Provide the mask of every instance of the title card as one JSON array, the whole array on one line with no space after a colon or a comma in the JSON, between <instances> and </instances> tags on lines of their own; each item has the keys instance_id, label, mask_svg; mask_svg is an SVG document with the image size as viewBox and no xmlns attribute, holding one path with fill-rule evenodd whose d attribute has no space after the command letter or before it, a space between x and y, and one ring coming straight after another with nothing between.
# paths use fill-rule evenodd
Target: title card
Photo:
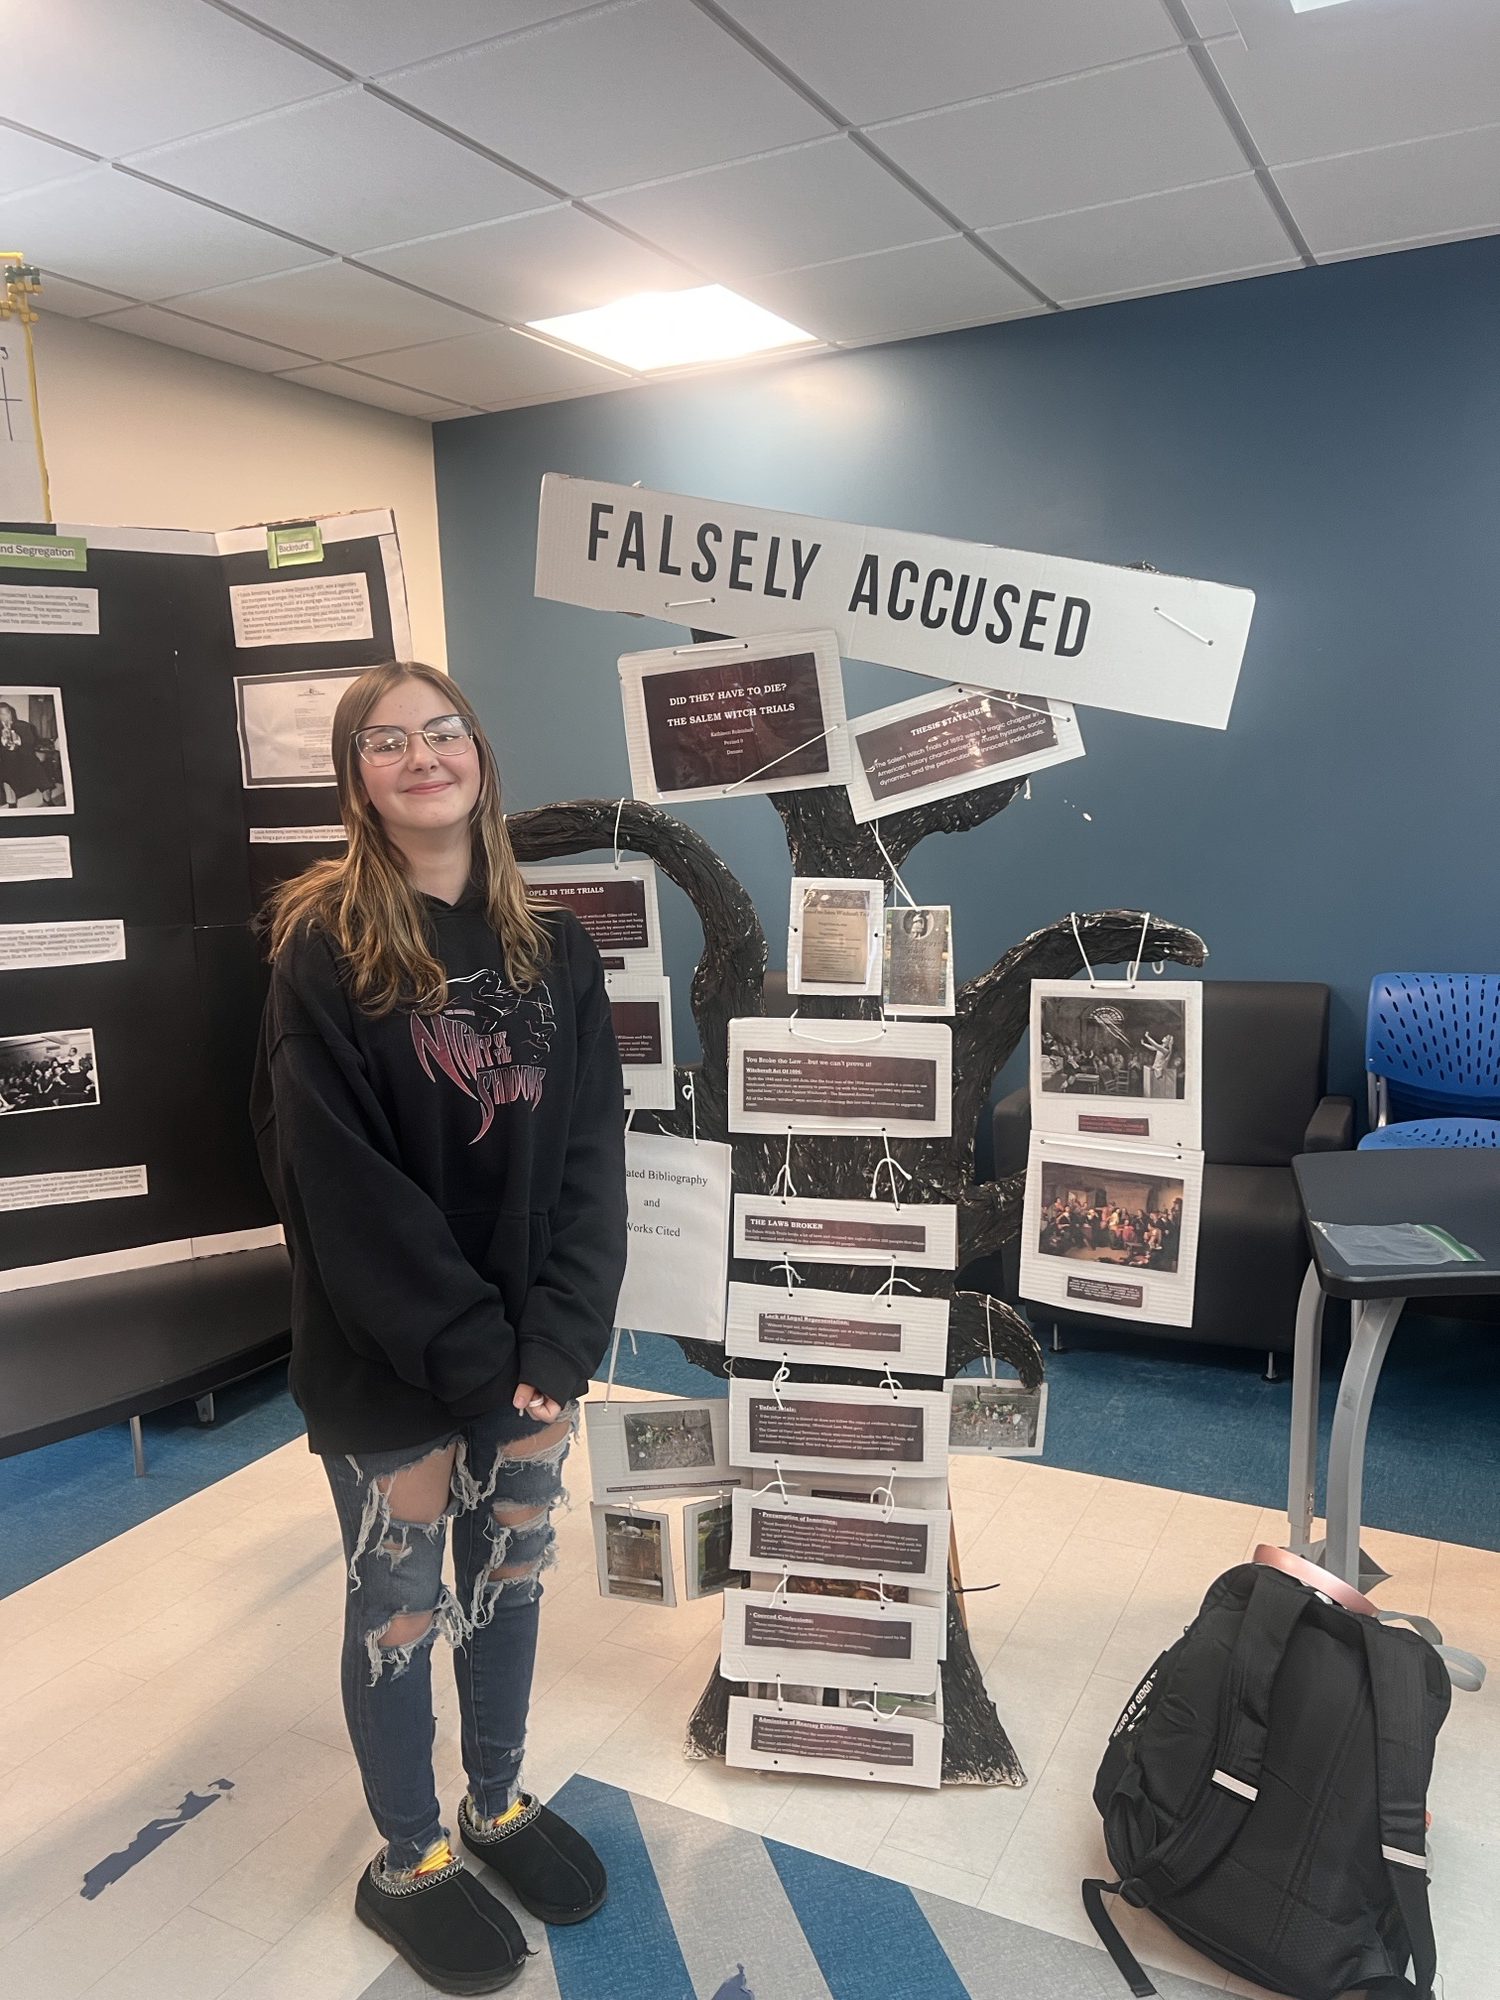
<instances>
[{"instance_id":1,"label":"title card","mask_svg":"<svg viewBox=\"0 0 1500 2000\"><path fill-rule=\"evenodd\" d=\"M813 1133L840 1135L852 1133L929 1138L951 1134L952 1033L948 1026L822 1019L814 1022L753 1017L730 1022L730 1131L768 1134Z\"/></svg>"}]
</instances>

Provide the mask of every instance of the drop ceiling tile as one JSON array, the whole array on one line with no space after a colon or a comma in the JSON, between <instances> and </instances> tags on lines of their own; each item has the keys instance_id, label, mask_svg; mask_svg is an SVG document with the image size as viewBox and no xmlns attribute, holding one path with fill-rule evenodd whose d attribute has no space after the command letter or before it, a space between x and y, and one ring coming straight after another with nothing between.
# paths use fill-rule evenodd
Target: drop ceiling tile
<instances>
[{"instance_id":1,"label":"drop ceiling tile","mask_svg":"<svg viewBox=\"0 0 1500 2000\"><path fill-rule=\"evenodd\" d=\"M127 296L76 282L48 269L42 268L42 292L37 303L43 314L50 311L71 317L90 318L135 303Z\"/></svg>"},{"instance_id":2,"label":"drop ceiling tile","mask_svg":"<svg viewBox=\"0 0 1500 2000\"><path fill-rule=\"evenodd\" d=\"M847 138L838 137L600 198L594 205L665 249L690 260L726 282L928 240L946 226L935 213Z\"/></svg>"},{"instance_id":3,"label":"drop ceiling tile","mask_svg":"<svg viewBox=\"0 0 1500 2000\"><path fill-rule=\"evenodd\" d=\"M497 318L523 322L604 304L642 290L676 289L696 282L695 274L576 209L561 205L538 212L366 253L361 261Z\"/></svg>"},{"instance_id":4,"label":"drop ceiling tile","mask_svg":"<svg viewBox=\"0 0 1500 2000\"><path fill-rule=\"evenodd\" d=\"M342 360L378 349L440 340L475 326L475 319L457 308L423 297L379 276L336 261L328 261L279 276L172 299L173 310L269 342L286 345L321 360Z\"/></svg>"},{"instance_id":5,"label":"drop ceiling tile","mask_svg":"<svg viewBox=\"0 0 1500 2000\"><path fill-rule=\"evenodd\" d=\"M1362 0L1295 15L1285 0L1234 0L1243 41L1216 44L1211 55L1263 157L1273 166L1480 126L1500 116L1500 7L1492 0Z\"/></svg>"},{"instance_id":6,"label":"drop ceiling tile","mask_svg":"<svg viewBox=\"0 0 1500 2000\"><path fill-rule=\"evenodd\" d=\"M1274 178L1315 254L1322 258L1443 238L1500 231L1500 123L1478 130L1279 169Z\"/></svg>"},{"instance_id":7,"label":"drop ceiling tile","mask_svg":"<svg viewBox=\"0 0 1500 2000\"><path fill-rule=\"evenodd\" d=\"M94 162L74 151L4 125L0 125L0 197L55 180L74 176L88 168Z\"/></svg>"},{"instance_id":8,"label":"drop ceiling tile","mask_svg":"<svg viewBox=\"0 0 1500 2000\"><path fill-rule=\"evenodd\" d=\"M406 0L304 0L238 0L243 11L359 75L369 77L547 21L591 4L594 0L442 0L442 5L417 6Z\"/></svg>"},{"instance_id":9,"label":"drop ceiling tile","mask_svg":"<svg viewBox=\"0 0 1500 2000\"><path fill-rule=\"evenodd\" d=\"M357 85L205 136L132 156L130 164L144 173L342 253L354 254L370 247L538 207L549 198L531 183L368 94Z\"/></svg>"},{"instance_id":10,"label":"drop ceiling tile","mask_svg":"<svg viewBox=\"0 0 1500 2000\"><path fill-rule=\"evenodd\" d=\"M395 413L430 420L476 413L466 406L332 364L315 364L306 367L284 370L278 379L382 408Z\"/></svg>"},{"instance_id":11,"label":"drop ceiling tile","mask_svg":"<svg viewBox=\"0 0 1500 2000\"><path fill-rule=\"evenodd\" d=\"M1165 291L1235 273L1295 266L1301 261L1253 174L984 232L985 239L1019 271L1062 304L1079 304L1126 293Z\"/></svg>"},{"instance_id":12,"label":"drop ceiling tile","mask_svg":"<svg viewBox=\"0 0 1500 2000\"><path fill-rule=\"evenodd\" d=\"M823 339L861 341L899 337L944 328L997 321L1045 309L1038 301L962 237L952 237L757 278L748 288L755 301Z\"/></svg>"},{"instance_id":13,"label":"drop ceiling tile","mask_svg":"<svg viewBox=\"0 0 1500 2000\"><path fill-rule=\"evenodd\" d=\"M256 277L307 263L311 254L305 247L103 165L82 175L0 200L0 237L11 238L44 268L60 268L76 281L146 300Z\"/></svg>"},{"instance_id":14,"label":"drop ceiling tile","mask_svg":"<svg viewBox=\"0 0 1500 2000\"><path fill-rule=\"evenodd\" d=\"M884 151L970 226L983 229L1242 172L1247 162L1185 51L1158 57L876 128L870 136Z\"/></svg>"},{"instance_id":15,"label":"drop ceiling tile","mask_svg":"<svg viewBox=\"0 0 1500 2000\"><path fill-rule=\"evenodd\" d=\"M576 394L621 387L632 378L506 329L498 329L407 350L366 355L360 359L359 370L479 409L493 409L506 404L555 395Z\"/></svg>"},{"instance_id":16,"label":"drop ceiling tile","mask_svg":"<svg viewBox=\"0 0 1500 2000\"><path fill-rule=\"evenodd\" d=\"M794 143L828 131L828 124L802 98L687 0L622 0L622 4L570 16L516 38L386 77L382 86L573 195L617 188Z\"/></svg>"},{"instance_id":17,"label":"drop ceiling tile","mask_svg":"<svg viewBox=\"0 0 1500 2000\"><path fill-rule=\"evenodd\" d=\"M939 18L910 0L724 0L728 14L856 125L926 110L1182 45L1159 0L984 0L950 0Z\"/></svg>"},{"instance_id":18,"label":"drop ceiling tile","mask_svg":"<svg viewBox=\"0 0 1500 2000\"><path fill-rule=\"evenodd\" d=\"M264 372L294 367L307 360L305 355L197 321L156 306L137 305L100 316L98 323L113 329L246 368Z\"/></svg>"},{"instance_id":19,"label":"drop ceiling tile","mask_svg":"<svg viewBox=\"0 0 1500 2000\"><path fill-rule=\"evenodd\" d=\"M12 109L24 108L26 124L109 158L327 91L331 78L324 68L198 0L134 0L51 0L51 4L21 5L5 8L5 71Z\"/></svg>"}]
</instances>

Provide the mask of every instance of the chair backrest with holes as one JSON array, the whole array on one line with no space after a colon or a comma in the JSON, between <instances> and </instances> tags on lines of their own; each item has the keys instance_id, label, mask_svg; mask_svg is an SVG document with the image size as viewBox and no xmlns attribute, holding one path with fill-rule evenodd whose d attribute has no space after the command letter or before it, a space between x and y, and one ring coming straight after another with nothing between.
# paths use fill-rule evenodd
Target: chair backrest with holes
<instances>
[{"instance_id":1,"label":"chair backrest with holes","mask_svg":"<svg viewBox=\"0 0 1500 2000\"><path fill-rule=\"evenodd\" d=\"M1390 1120L1453 1115L1500 1118L1500 974L1386 973L1372 980L1367 1016L1366 1067L1371 1076L1386 1081Z\"/></svg>"}]
</instances>

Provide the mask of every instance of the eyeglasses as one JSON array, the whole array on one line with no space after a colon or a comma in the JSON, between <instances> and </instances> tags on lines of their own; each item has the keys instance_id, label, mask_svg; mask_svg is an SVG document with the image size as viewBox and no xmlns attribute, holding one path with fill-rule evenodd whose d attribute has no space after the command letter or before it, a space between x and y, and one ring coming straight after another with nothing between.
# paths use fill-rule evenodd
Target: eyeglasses
<instances>
[{"instance_id":1,"label":"eyeglasses","mask_svg":"<svg viewBox=\"0 0 1500 2000\"><path fill-rule=\"evenodd\" d=\"M406 756L412 737L421 737L433 752L441 756L459 756L467 753L473 745L473 728L468 720L456 714L433 718L425 728L412 731L393 725L374 725L355 731L354 742L360 756L373 764L391 764Z\"/></svg>"}]
</instances>

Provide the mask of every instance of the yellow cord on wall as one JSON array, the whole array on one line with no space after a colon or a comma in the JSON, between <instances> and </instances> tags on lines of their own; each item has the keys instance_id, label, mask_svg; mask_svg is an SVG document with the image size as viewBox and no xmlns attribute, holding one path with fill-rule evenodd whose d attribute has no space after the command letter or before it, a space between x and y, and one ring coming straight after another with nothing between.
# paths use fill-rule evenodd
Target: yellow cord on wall
<instances>
[{"instance_id":1,"label":"yellow cord on wall","mask_svg":"<svg viewBox=\"0 0 1500 2000\"><path fill-rule=\"evenodd\" d=\"M44 508L43 519L50 524L54 521L49 479L44 450L36 374L33 328L39 317L32 302L42 290L40 271L25 262L22 253L0 251L0 322L15 318L22 328L25 345L29 395Z\"/></svg>"}]
</instances>

